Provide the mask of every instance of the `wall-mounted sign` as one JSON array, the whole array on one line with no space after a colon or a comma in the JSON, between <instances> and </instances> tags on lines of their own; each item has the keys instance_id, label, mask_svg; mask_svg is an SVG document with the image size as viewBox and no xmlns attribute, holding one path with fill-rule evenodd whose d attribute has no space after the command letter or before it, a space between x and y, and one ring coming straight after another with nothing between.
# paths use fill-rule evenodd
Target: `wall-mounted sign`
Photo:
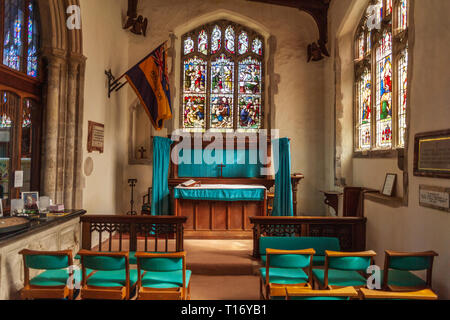
<instances>
[{"instance_id":1,"label":"wall-mounted sign","mask_svg":"<svg viewBox=\"0 0 450 320\"><path fill-rule=\"evenodd\" d=\"M418 134L416 135L415 140L414 167L414 176L420 176L442 178L450 179L450 130L443 130L445 131L440 131Z\"/></svg>"},{"instance_id":2,"label":"wall-mounted sign","mask_svg":"<svg viewBox=\"0 0 450 320\"><path fill-rule=\"evenodd\" d=\"M419 201L421 206L440 210L450 212L450 188L438 187L434 187L430 186L420 185L419 194Z\"/></svg>"},{"instance_id":3,"label":"wall-mounted sign","mask_svg":"<svg viewBox=\"0 0 450 320\"><path fill-rule=\"evenodd\" d=\"M102 153L104 152L104 125L96 122L89 121L88 124L88 139L87 148L89 153L95 151Z\"/></svg>"}]
</instances>

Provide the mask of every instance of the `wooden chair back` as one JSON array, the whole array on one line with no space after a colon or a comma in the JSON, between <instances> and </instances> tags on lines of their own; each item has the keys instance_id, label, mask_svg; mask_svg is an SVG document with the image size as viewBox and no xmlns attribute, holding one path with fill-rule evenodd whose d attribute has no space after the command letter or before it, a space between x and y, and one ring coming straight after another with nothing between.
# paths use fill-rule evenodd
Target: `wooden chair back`
<instances>
[{"instance_id":1,"label":"wooden chair back","mask_svg":"<svg viewBox=\"0 0 450 320\"><path fill-rule=\"evenodd\" d=\"M370 290L365 288L361 288L360 290L363 298L366 300L437 300L438 296L430 289L426 289L418 291L408 292L394 292L390 291Z\"/></svg>"},{"instance_id":2,"label":"wooden chair back","mask_svg":"<svg viewBox=\"0 0 450 320\"><path fill-rule=\"evenodd\" d=\"M358 297L358 292L352 287L341 288L332 290L314 290L310 288L292 288L286 287L286 299L289 300L348 300Z\"/></svg>"},{"instance_id":3,"label":"wooden chair back","mask_svg":"<svg viewBox=\"0 0 450 320\"><path fill-rule=\"evenodd\" d=\"M66 298L73 299L73 286L64 285L58 286L39 286L30 284L30 269L41 270L56 270L69 268L69 282L73 280L73 258L71 250L55 251L38 251L25 249L18 252L23 256L24 276L24 287L21 292L22 298L27 299L37 299Z\"/></svg>"},{"instance_id":4,"label":"wooden chair back","mask_svg":"<svg viewBox=\"0 0 450 320\"><path fill-rule=\"evenodd\" d=\"M434 259L438 255L435 251L415 252L401 252L386 250L385 253L385 263L384 268L383 283L382 285L384 289L388 289L389 273L389 269L392 269L406 271L417 271L426 270L426 286L431 289L432 283L432 271Z\"/></svg>"},{"instance_id":5,"label":"wooden chair back","mask_svg":"<svg viewBox=\"0 0 450 320\"><path fill-rule=\"evenodd\" d=\"M138 280L137 284L138 292L138 300L186 300L188 297L189 289L190 285L187 285L186 272L187 274L186 263L186 252L168 253L158 253L136 252L138 275ZM173 271L182 271L182 287L174 288L147 288L142 286L142 278L145 274L145 272L171 272Z\"/></svg>"}]
</instances>

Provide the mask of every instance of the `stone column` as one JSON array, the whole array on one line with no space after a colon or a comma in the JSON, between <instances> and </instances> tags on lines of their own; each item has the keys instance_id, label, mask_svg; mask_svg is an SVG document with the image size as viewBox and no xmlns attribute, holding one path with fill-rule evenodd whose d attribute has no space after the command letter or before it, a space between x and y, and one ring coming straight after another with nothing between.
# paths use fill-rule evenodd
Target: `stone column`
<instances>
[{"instance_id":1,"label":"stone column","mask_svg":"<svg viewBox=\"0 0 450 320\"><path fill-rule=\"evenodd\" d=\"M68 75L68 90L67 103L65 127L66 131L65 148L64 181L64 204L67 209L73 209L74 204L73 201L74 184L75 162L75 153L76 149L75 147L76 125L77 89L78 85L77 85L79 62L73 60L69 62Z\"/></svg>"},{"instance_id":2,"label":"stone column","mask_svg":"<svg viewBox=\"0 0 450 320\"><path fill-rule=\"evenodd\" d=\"M64 58L60 56L51 54L46 56L48 63L47 96L47 104L45 112L45 130L43 135L43 139L45 142L45 148L43 151L43 184L43 195L48 196L55 201L57 201L57 163L58 153L59 119L60 86L61 67L64 62Z\"/></svg>"}]
</instances>

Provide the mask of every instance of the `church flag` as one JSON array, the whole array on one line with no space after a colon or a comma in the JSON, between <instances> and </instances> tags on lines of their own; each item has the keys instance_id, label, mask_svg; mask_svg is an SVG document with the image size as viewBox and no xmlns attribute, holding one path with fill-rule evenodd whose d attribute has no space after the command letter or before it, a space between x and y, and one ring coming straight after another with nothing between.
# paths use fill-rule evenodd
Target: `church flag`
<instances>
[{"instance_id":1,"label":"church flag","mask_svg":"<svg viewBox=\"0 0 450 320\"><path fill-rule=\"evenodd\" d=\"M170 91L167 69L167 53L164 43L151 53L135 66L125 73L125 77L134 90L156 130L162 130L164 120L168 120L172 118Z\"/></svg>"}]
</instances>

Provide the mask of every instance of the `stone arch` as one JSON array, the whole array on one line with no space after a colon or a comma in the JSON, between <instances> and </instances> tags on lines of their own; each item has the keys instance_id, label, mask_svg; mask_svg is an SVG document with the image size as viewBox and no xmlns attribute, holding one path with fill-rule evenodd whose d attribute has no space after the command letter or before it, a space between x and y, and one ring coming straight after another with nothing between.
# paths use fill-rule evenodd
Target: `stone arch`
<instances>
[{"instance_id":1,"label":"stone arch","mask_svg":"<svg viewBox=\"0 0 450 320\"><path fill-rule=\"evenodd\" d=\"M75 5L79 6L79 0L38 0L41 20L41 49L44 65L47 69L47 78L44 84L43 93L44 126L42 141L41 193L50 197L56 203L63 203L67 209L80 207L82 202L81 176L82 148L83 95L85 64L85 58L82 53L82 35L81 30L68 30L66 23L68 6Z\"/></svg>"}]
</instances>

